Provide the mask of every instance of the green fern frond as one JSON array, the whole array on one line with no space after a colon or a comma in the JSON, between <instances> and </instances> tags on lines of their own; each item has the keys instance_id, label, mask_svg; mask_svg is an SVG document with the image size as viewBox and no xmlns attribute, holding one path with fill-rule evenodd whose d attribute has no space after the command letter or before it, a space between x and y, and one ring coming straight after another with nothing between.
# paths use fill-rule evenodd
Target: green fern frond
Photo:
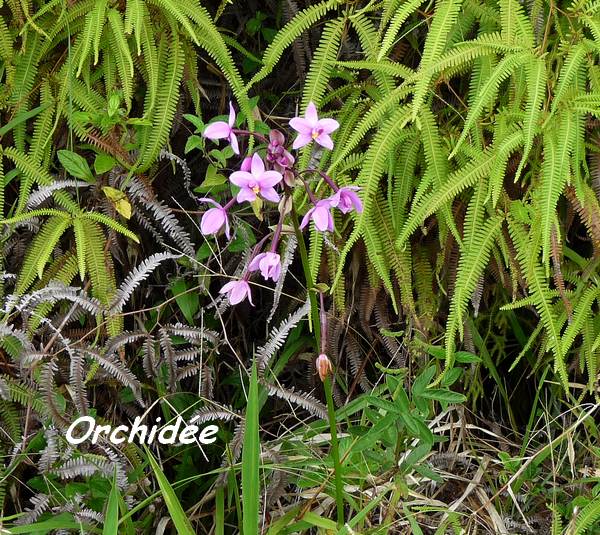
<instances>
[{"instance_id":1,"label":"green fern frond","mask_svg":"<svg viewBox=\"0 0 600 535\"><path fill-rule=\"evenodd\" d=\"M137 243L139 243L139 238L131 231L113 219L101 213L95 212L85 212L78 216L81 219L89 220L98 222L103 224L115 231L120 233L125 236L131 239Z\"/></svg>"},{"instance_id":2,"label":"green fern frond","mask_svg":"<svg viewBox=\"0 0 600 535\"><path fill-rule=\"evenodd\" d=\"M250 81L246 88L250 88L270 74L276 66L284 52L296 39L324 16L329 11L333 9L341 3L337 0L329 0L311 6L301 11L278 32L265 51L262 58L263 65Z\"/></svg>"},{"instance_id":3,"label":"green fern frond","mask_svg":"<svg viewBox=\"0 0 600 535\"><path fill-rule=\"evenodd\" d=\"M450 155L450 159L454 156L467 136L474 123L482 112L484 107L490 103L496 97L501 82L507 78L512 72L516 68L524 63L530 55L528 51L507 56L500 61L483 86L477 98L470 107L462 132L453 150Z\"/></svg>"},{"instance_id":4,"label":"green fern frond","mask_svg":"<svg viewBox=\"0 0 600 535\"><path fill-rule=\"evenodd\" d=\"M350 21L358 35L361 46L368 61L376 62L378 53L381 46L379 33L370 19L363 12L359 12L350 17ZM381 92L386 93L392 90L395 86L393 79L388 75L381 71L377 70L374 74L377 85Z\"/></svg>"},{"instance_id":5,"label":"green fern frond","mask_svg":"<svg viewBox=\"0 0 600 535\"><path fill-rule=\"evenodd\" d=\"M145 127L142 137L142 151L138 173L146 170L153 164L168 138L172 121L175 114L177 103L179 99L180 84L182 79L184 62L183 51L178 34L173 32L167 64L161 75L162 81L157 95L155 109L152 115L152 126Z\"/></svg>"},{"instance_id":6,"label":"green fern frond","mask_svg":"<svg viewBox=\"0 0 600 535\"><path fill-rule=\"evenodd\" d=\"M460 257L454 292L450 306L450 313L446 327L446 352L445 371L449 370L453 366L454 360L455 335L458 331L462 339L463 333L463 315L482 275L487 265L490 255L504 220L504 216L494 216L482 225L481 220L473 222L469 229L469 235L465 234L465 246ZM475 194L480 197L484 195L485 186L481 184Z\"/></svg>"},{"instance_id":7,"label":"green fern frond","mask_svg":"<svg viewBox=\"0 0 600 535\"><path fill-rule=\"evenodd\" d=\"M570 155L572 151L575 131L574 124L570 113L562 113L559 121L552 121L551 126L558 122L556 130L553 126L545 130L543 143L544 151L541 181L538 191L537 201L540 207L541 225L543 256L544 265L548 266L548 262L550 251L550 241L551 227L554 221L557 202L569 178L569 169Z\"/></svg>"},{"instance_id":8,"label":"green fern frond","mask_svg":"<svg viewBox=\"0 0 600 535\"><path fill-rule=\"evenodd\" d=\"M586 506L582 508L577 517L575 524L574 535L584 535L588 529L594 526L600 518L600 498L596 497L589 502Z\"/></svg>"},{"instance_id":9,"label":"green fern frond","mask_svg":"<svg viewBox=\"0 0 600 535\"><path fill-rule=\"evenodd\" d=\"M73 219L73 226L76 245L78 267L81 280L84 281L86 270L86 246L85 227L81 218L77 217Z\"/></svg>"},{"instance_id":10,"label":"green fern frond","mask_svg":"<svg viewBox=\"0 0 600 535\"><path fill-rule=\"evenodd\" d=\"M66 229L70 224L70 219L57 215L50 217L36 235L29 246L19 274L17 280L16 289L16 293L20 295L24 294L31 285L37 276L41 278L43 274L43 269L58 241Z\"/></svg>"},{"instance_id":11,"label":"green fern frond","mask_svg":"<svg viewBox=\"0 0 600 535\"><path fill-rule=\"evenodd\" d=\"M582 330L589 317L592 312L592 307L593 301L599 296L599 289L595 285L586 290L574 307L573 317L561 338L561 351L563 355L566 355L571 347L576 337Z\"/></svg>"},{"instance_id":12,"label":"green fern frond","mask_svg":"<svg viewBox=\"0 0 600 535\"><path fill-rule=\"evenodd\" d=\"M125 35L121 14L115 9L111 8L108 12L108 19L110 31L109 36L109 40L111 47L111 52L115 59L121 85L125 102L128 110L130 109L133 91L133 81L134 71L133 62Z\"/></svg>"},{"instance_id":13,"label":"green fern frond","mask_svg":"<svg viewBox=\"0 0 600 535\"><path fill-rule=\"evenodd\" d=\"M518 168L515 175L515 182L519 178L523 168L527 164L527 159L532 148L534 139L539 129L539 122L541 115L541 110L545 95L547 75L545 61L541 58L532 57L526 64L528 97L523 127L524 135L524 145L522 157Z\"/></svg>"},{"instance_id":14,"label":"green fern frond","mask_svg":"<svg viewBox=\"0 0 600 535\"><path fill-rule=\"evenodd\" d=\"M308 74L305 81L302 102L302 108L305 109L310 102L314 102L317 107L321 105L321 100L327 88L338 52L342 36L345 26L345 19L341 18L328 22L325 26L321 35L319 45L315 51Z\"/></svg>"},{"instance_id":15,"label":"green fern frond","mask_svg":"<svg viewBox=\"0 0 600 535\"><path fill-rule=\"evenodd\" d=\"M440 57L446 47L447 37L453 25L456 21L462 4L462 0L437 0L436 6L432 22L427 35L419 68L419 73L426 73ZM414 97L412 105L412 120L415 121L418 115L426 97L430 80L430 75L425 75L418 80L416 84Z\"/></svg>"},{"instance_id":16,"label":"green fern frond","mask_svg":"<svg viewBox=\"0 0 600 535\"><path fill-rule=\"evenodd\" d=\"M502 32L503 39L509 43L517 43L525 48L532 49L534 45L535 36L530 22L521 4L516 0L499 0L500 9Z\"/></svg>"},{"instance_id":17,"label":"green fern frond","mask_svg":"<svg viewBox=\"0 0 600 535\"><path fill-rule=\"evenodd\" d=\"M381 48L376 61L381 61L386 56L396 40L396 38L400 29L409 16L415 12L425 0L407 0L394 11L394 14L384 36L381 41Z\"/></svg>"}]
</instances>

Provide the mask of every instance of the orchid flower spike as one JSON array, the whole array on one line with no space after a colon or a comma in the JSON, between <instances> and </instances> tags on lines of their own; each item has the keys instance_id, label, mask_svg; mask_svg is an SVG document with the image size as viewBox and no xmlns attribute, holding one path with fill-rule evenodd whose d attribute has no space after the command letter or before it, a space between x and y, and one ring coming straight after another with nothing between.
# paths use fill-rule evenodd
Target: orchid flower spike
<instances>
[{"instance_id":1,"label":"orchid flower spike","mask_svg":"<svg viewBox=\"0 0 600 535\"><path fill-rule=\"evenodd\" d=\"M332 196L330 198L331 205L338 208L341 212L345 214L355 209L357 213L361 213L363 211L363 207L361 199L355 192L361 189L357 186L346 186L341 188Z\"/></svg>"},{"instance_id":2,"label":"orchid flower spike","mask_svg":"<svg viewBox=\"0 0 600 535\"><path fill-rule=\"evenodd\" d=\"M216 207L211 208L204 213L201 220L200 229L203 235L208 235L217 234L222 227L225 226L225 234L228 240L230 237L230 230L227 211L224 207L212 199L208 198L200 198L199 201L211 204Z\"/></svg>"},{"instance_id":3,"label":"orchid flower spike","mask_svg":"<svg viewBox=\"0 0 600 535\"><path fill-rule=\"evenodd\" d=\"M330 199L318 200L313 208L309 209L304 216L300 225L300 230L306 227L311 219L314 221L315 227L318 230L322 232L326 231L333 232L334 228L334 224L333 217L331 213L332 204Z\"/></svg>"},{"instance_id":4,"label":"orchid flower spike","mask_svg":"<svg viewBox=\"0 0 600 535\"><path fill-rule=\"evenodd\" d=\"M223 286L219 291L220 294L227 294L230 304L235 305L247 298L251 305L254 306L252 299L250 286L246 280L242 279L237 281L231 281Z\"/></svg>"},{"instance_id":5,"label":"orchid flower spike","mask_svg":"<svg viewBox=\"0 0 600 535\"><path fill-rule=\"evenodd\" d=\"M296 117L292 118L289 123L291 127L299 133L293 143L293 148L297 149L309 144L313 140L323 147L331 150L334 146L330 134L339 128L339 124L336 120L329 118L319 119L315 104L311 101L307 106L304 118Z\"/></svg>"},{"instance_id":6,"label":"orchid flower spike","mask_svg":"<svg viewBox=\"0 0 600 535\"><path fill-rule=\"evenodd\" d=\"M230 181L241 188L236 198L238 203L246 201L254 201L258 195L269 201L275 202L279 202L279 196L273 187L282 180L282 174L276 171L266 171L264 163L259 155L256 153L252 156L250 172L242 170L234 172L230 176Z\"/></svg>"},{"instance_id":7,"label":"orchid flower spike","mask_svg":"<svg viewBox=\"0 0 600 535\"><path fill-rule=\"evenodd\" d=\"M259 253L250 263L248 267L248 271L256 271L260 269L262 277L266 280L271 279L275 282L279 279L281 272L281 264L280 255L274 252Z\"/></svg>"},{"instance_id":8,"label":"orchid flower spike","mask_svg":"<svg viewBox=\"0 0 600 535\"><path fill-rule=\"evenodd\" d=\"M229 142L235 154L239 156L239 147L237 138L233 131L233 128L235 124L236 114L231 101L228 106L230 110L229 115L228 122L220 121L215 122L207 126L203 134L203 136L209 139L214 140L226 138Z\"/></svg>"}]
</instances>

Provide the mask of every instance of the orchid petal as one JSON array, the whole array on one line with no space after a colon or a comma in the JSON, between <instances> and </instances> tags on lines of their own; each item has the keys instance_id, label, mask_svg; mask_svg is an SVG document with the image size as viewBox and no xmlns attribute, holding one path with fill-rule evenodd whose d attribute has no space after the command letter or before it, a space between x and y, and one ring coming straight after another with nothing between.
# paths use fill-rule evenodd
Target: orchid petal
<instances>
[{"instance_id":1,"label":"orchid petal","mask_svg":"<svg viewBox=\"0 0 600 535\"><path fill-rule=\"evenodd\" d=\"M315 140L318 144L329 150L333 149L334 145L332 140L330 136L328 134L322 133Z\"/></svg>"},{"instance_id":2,"label":"orchid petal","mask_svg":"<svg viewBox=\"0 0 600 535\"><path fill-rule=\"evenodd\" d=\"M321 128L325 134L329 134L338 129L340 125L338 121L330 118L319 119L317 127Z\"/></svg>"},{"instance_id":3,"label":"orchid petal","mask_svg":"<svg viewBox=\"0 0 600 535\"><path fill-rule=\"evenodd\" d=\"M231 183L237 186L242 188L247 187L249 183L255 181L254 177L249 173L245 171L236 171L231 174L229 178Z\"/></svg>"},{"instance_id":4,"label":"orchid petal","mask_svg":"<svg viewBox=\"0 0 600 535\"><path fill-rule=\"evenodd\" d=\"M280 198L279 195L274 188L270 187L264 188L261 187L260 192L261 196L265 199L272 202L279 202Z\"/></svg>"},{"instance_id":5,"label":"orchid petal","mask_svg":"<svg viewBox=\"0 0 600 535\"><path fill-rule=\"evenodd\" d=\"M238 155L240 154L238 141L236 136L234 133L230 133L229 137L229 141L234 153L234 154Z\"/></svg>"},{"instance_id":6,"label":"orchid petal","mask_svg":"<svg viewBox=\"0 0 600 535\"><path fill-rule=\"evenodd\" d=\"M298 149L307 145L312 141L312 137L308 134L300 133L296 138L293 143L293 149Z\"/></svg>"},{"instance_id":7,"label":"orchid petal","mask_svg":"<svg viewBox=\"0 0 600 535\"><path fill-rule=\"evenodd\" d=\"M209 139L215 140L217 139L228 138L231 132L231 127L226 123L222 121L218 121L207 126L203 134L203 136Z\"/></svg>"},{"instance_id":8,"label":"orchid petal","mask_svg":"<svg viewBox=\"0 0 600 535\"><path fill-rule=\"evenodd\" d=\"M237 203L241 203L245 201L253 202L256 198L256 195L253 190L252 190L248 188L242 188L238 193L236 197Z\"/></svg>"},{"instance_id":9,"label":"orchid petal","mask_svg":"<svg viewBox=\"0 0 600 535\"><path fill-rule=\"evenodd\" d=\"M283 179L282 174L276 171L267 171L262 174L259 180L260 186L263 187L271 187L279 183Z\"/></svg>"},{"instance_id":10,"label":"orchid petal","mask_svg":"<svg viewBox=\"0 0 600 535\"><path fill-rule=\"evenodd\" d=\"M315 209L316 208L310 208L304 216L299 227L301 229L303 229L308 225L313 213Z\"/></svg>"},{"instance_id":11,"label":"orchid petal","mask_svg":"<svg viewBox=\"0 0 600 535\"><path fill-rule=\"evenodd\" d=\"M230 127L233 127L235 123L236 115L234 108L230 100L229 105L229 116L228 123Z\"/></svg>"},{"instance_id":12,"label":"orchid petal","mask_svg":"<svg viewBox=\"0 0 600 535\"><path fill-rule=\"evenodd\" d=\"M314 127L319 119L318 120L318 115L317 110L315 104L311 101L308 105L305 112L305 118L311 125L311 127Z\"/></svg>"},{"instance_id":13,"label":"orchid petal","mask_svg":"<svg viewBox=\"0 0 600 535\"><path fill-rule=\"evenodd\" d=\"M221 208L211 208L205 212L201 220L201 232L205 235L209 235L217 233L221 228L225 222L226 218L225 211Z\"/></svg>"},{"instance_id":14,"label":"orchid petal","mask_svg":"<svg viewBox=\"0 0 600 535\"><path fill-rule=\"evenodd\" d=\"M310 136L311 132L312 132L313 126L305 119L297 117L293 117L289 122L290 126L301 134L305 134Z\"/></svg>"},{"instance_id":15,"label":"orchid petal","mask_svg":"<svg viewBox=\"0 0 600 535\"><path fill-rule=\"evenodd\" d=\"M265 169L264 163L258 153L256 153L252 156L251 165L251 174L258 178L264 173Z\"/></svg>"},{"instance_id":16,"label":"orchid petal","mask_svg":"<svg viewBox=\"0 0 600 535\"><path fill-rule=\"evenodd\" d=\"M321 206L317 206L314 211L312 218L315 224L316 230L323 231L328 230L329 226L329 216L330 218L329 210L325 207Z\"/></svg>"}]
</instances>

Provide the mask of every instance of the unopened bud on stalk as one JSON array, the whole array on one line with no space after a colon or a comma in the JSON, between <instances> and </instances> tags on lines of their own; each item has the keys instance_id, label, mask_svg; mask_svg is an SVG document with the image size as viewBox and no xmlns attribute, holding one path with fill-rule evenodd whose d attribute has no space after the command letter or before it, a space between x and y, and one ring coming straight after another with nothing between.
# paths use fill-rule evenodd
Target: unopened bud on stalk
<instances>
[{"instance_id":1,"label":"unopened bud on stalk","mask_svg":"<svg viewBox=\"0 0 600 535\"><path fill-rule=\"evenodd\" d=\"M326 354L320 354L316 360L316 365L318 372L320 378L323 383L326 378L332 371L332 365L329 359Z\"/></svg>"}]
</instances>

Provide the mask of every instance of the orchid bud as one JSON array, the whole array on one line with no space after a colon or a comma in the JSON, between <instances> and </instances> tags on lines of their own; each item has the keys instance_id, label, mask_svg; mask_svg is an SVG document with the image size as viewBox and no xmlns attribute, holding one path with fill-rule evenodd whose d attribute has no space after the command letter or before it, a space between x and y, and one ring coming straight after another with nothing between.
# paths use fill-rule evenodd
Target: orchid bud
<instances>
[{"instance_id":1,"label":"orchid bud","mask_svg":"<svg viewBox=\"0 0 600 535\"><path fill-rule=\"evenodd\" d=\"M290 213L291 213L292 209L292 197L290 196L283 196L280 201L278 206L278 210L280 214L284 217Z\"/></svg>"},{"instance_id":2,"label":"orchid bud","mask_svg":"<svg viewBox=\"0 0 600 535\"><path fill-rule=\"evenodd\" d=\"M323 383L327 377L332 371L332 365L329 359L326 354L320 354L316 360L316 365L319 376Z\"/></svg>"}]
</instances>

